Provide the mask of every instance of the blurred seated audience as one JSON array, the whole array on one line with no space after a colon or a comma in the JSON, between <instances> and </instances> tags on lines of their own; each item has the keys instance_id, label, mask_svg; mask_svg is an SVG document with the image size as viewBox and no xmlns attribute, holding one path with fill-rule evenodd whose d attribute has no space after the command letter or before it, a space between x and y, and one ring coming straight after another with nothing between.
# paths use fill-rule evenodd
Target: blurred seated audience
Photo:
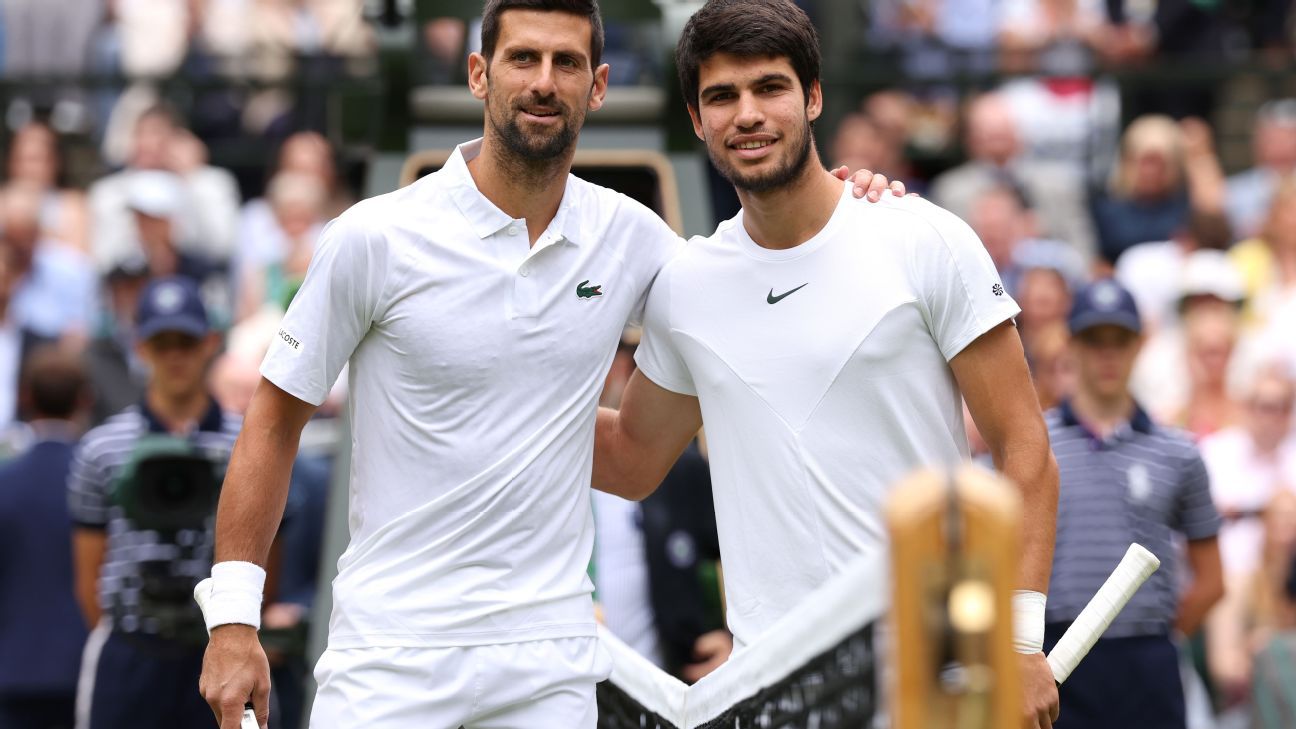
<instances>
[{"instance_id":1,"label":"blurred seated audience","mask_svg":"<svg viewBox=\"0 0 1296 729\"><path fill-rule=\"evenodd\" d=\"M40 122L31 122L15 132L10 142L6 163L7 182L22 182L41 190L40 228L42 237L60 241L84 253L89 253L88 224L88 211L84 192L62 186L63 165L57 133L49 126Z\"/></svg>"},{"instance_id":2,"label":"blurred seated audience","mask_svg":"<svg viewBox=\"0 0 1296 729\"><path fill-rule=\"evenodd\" d=\"M1072 292L1086 283L1085 268L1078 255L1064 242L1043 239L1029 239L1018 245L1012 255L1011 270L1014 286L1012 293L1022 310L1016 321L1023 343L1027 344L1038 333L1065 321L1072 304Z\"/></svg>"},{"instance_id":3,"label":"blurred seated audience","mask_svg":"<svg viewBox=\"0 0 1296 729\"><path fill-rule=\"evenodd\" d=\"M1000 65L1003 70L1014 73L1040 72L1050 75L1081 75L1093 67L1093 49L1101 46L1108 31L1105 8L1102 0L1004 0L999 6L997 39L1000 52Z\"/></svg>"},{"instance_id":4,"label":"blurred seated audience","mask_svg":"<svg viewBox=\"0 0 1296 729\"><path fill-rule=\"evenodd\" d=\"M1178 309L1183 293L1183 279L1188 275L1204 282L1203 274L1186 272L1186 267L1197 251L1210 251L1209 255L1195 257L1204 261L1225 258L1221 250L1228 247L1230 232L1225 220L1216 215L1191 212L1186 226L1180 228L1170 240L1138 244L1127 250L1120 258L1115 268L1115 277L1132 292L1153 334L1165 326L1175 326L1178 318ZM1240 301L1244 296L1239 272L1231 263L1226 265L1228 272L1223 274L1231 295Z\"/></svg>"},{"instance_id":5,"label":"blurred seated audience","mask_svg":"<svg viewBox=\"0 0 1296 729\"><path fill-rule=\"evenodd\" d=\"M1263 235L1277 189L1283 183L1296 178L1296 97L1267 101L1257 112L1251 136L1252 167L1229 177L1226 182L1229 220L1236 235L1240 240Z\"/></svg>"},{"instance_id":6,"label":"blurred seated audience","mask_svg":"<svg viewBox=\"0 0 1296 729\"><path fill-rule=\"evenodd\" d=\"M1139 400L1157 418L1178 423L1188 407L1195 379L1192 373L1195 366L1204 377L1207 370L1216 371L1219 364L1208 356L1206 361L1195 358L1190 352L1188 331L1195 331L1198 345L1207 348L1197 355L1208 355L1212 348L1207 346L1213 338L1219 345L1218 336L1228 331L1230 340L1239 336L1240 311L1245 298L1239 273L1222 251L1206 249L1187 254L1178 270L1168 266L1165 276L1173 276L1173 298L1170 304L1161 303L1160 296L1148 299L1156 309L1157 328L1148 330L1146 343L1136 363L1131 386ZM1251 339L1244 337L1238 354L1244 354L1225 374L1221 387L1236 382L1250 352ZM1233 345L1229 343L1228 350L1231 356Z\"/></svg>"},{"instance_id":7,"label":"blurred seated audience","mask_svg":"<svg viewBox=\"0 0 1296 729\"><path fill-rule=\"evenodd\" d=\"M969 219L974 201L989 188L997 185L1014 184L1023 189L1037 207L1040 234L1070 243L1087 261L1094 256L1095 239L1082 180L1056 164L1024 158L1013 112L1003 95L987 92L967 104L964 142L969 160L937 176L930 187L930 198L936 203L964 219Z\"/></svg>"},{"instance_id":8,"label":"blurred seated audience","mask_svg":"<svg viewBox=\"0 0 1296 729\"><path fill-rule=\"evenodd\" d=\"M281 172L269 184L266 198L272 217L271 226L263 226L256 235L241 237L237 286L238 300L236 319L241 320L267 305L284 312L304 277L317 241L325 223L325 188L318 179L301 173Z\"/></svg>"},{"instance_id":9,"label":"blurred seated audience","mask_svg":"<svg viewBox=\"0 0 1296 729\"><path fill-rule=\"evenodd\" d=\"M33 353L19 392L31 417L35 442L28 450L0 466L0 726L9 729L69 729L74 725L76 692L83 648L88 631L73 592L72 524L65 491L74 445L84 424L80 421L88 403L83 370L74 355L47 345Z\"/></svg>"},{"instance_id":10,"label":"blurred seated audience","mask_svg":"<svg viewBox=\"0 0 1296 729\"><path fill-rule=\"evenodd\" d=\"M1141 242L1171 240L1179 229L1187 225L1192 212L1223 217L1224 197L1223 175L1214 151L1210 128L1199 120L1192 119L1177 123L1168 117L1149 115L1135 120L1124 133L1120 159L1113 171L1108 191L1095 197L1092 203L1099 241L1099 252L1106 262L1114 265L1125 251Z\"/></svg>"},{"instance_id":11,"label":"blurred seated audience","mask_svg":"<svg viewBox=\"0 0 1296 729\"><path fill-rule=\"evenodd\" d=\"M1200 302L1189 305L1184 314L1185 351L1187 356L1188 394L1185 405L1168 421L1187 430L1190 434L1199 439L1239 422L1241 409L1230 388L1230 369L1238 343L1240 318L1234 306L1227 302L1214 302L1208 297L1196 297Z\"/></svg>"},{"instance_id":12,"label":"blurred seated audience","mask_svg":"<svg viewBox=\"0 0 1296 729\"><path fill-rule=\"evenodd\" d=\"M903 154L904 149L903 142L897 145L890 141L890 132L874 118L864 112L853 112L841 120L832 139L829 156L834 167L845 165L851 170L868 169L885 175L889 178L902 180L911 191L917 191L920 186L915 179L908 163Z\"/></svg>"},{"instance_id":13,"label":"blurred seated audience","mask_svg":"<svg viewBox=\"0 0 1296 729\"><path fill-rule=\"evenodd\" d=\"M1211 477L1213 498L1226 522L1220 537L1221 553L1226 576L1249 576L1259 567L1263 542L1260 520L1263 510L1276 493L1283 490L1296 492L1296 436L1292 432L1293 403L1296 399L1296 383L1285 364L1271 363L1259 369L1243 392L1241 421L1202 440L1200 446Z\"/></svg>"},{"instance_id":14,"label":"blurred seated audience","mask_svg":"<svg viewBox=\"0 0 1296 729\"><path fill-rule=\"evenodd\" d=\"M179 186L174 209L171 214L178 249L213 262L226 263L233 254L240 196L235 179L228 171L207 165L205 145L182 126L176 112L164 103L147 108L134 123L131 148L126 168L94 182L89 191L92 230L91 249L99 269L105 272L140 251L140 234L130 206L133 179L143 173L171 172Z\"/></svg>"},{"instance_id":15,"label":"blurred seated audience","mask_svg":"<svg viewBox=\"0 0 1296 729\"><path fill-rule=\"evenodd\" d=\"M1116 83L1087 76L1018 76L1005 81L997 90L1012 111L1021 144L1021 156L1026 159L1057 165L1060 174L1068 174L1087 187L1095 185L1107 175L1117 154L1121 128L1121 95Z\"/></svg>"},{"instance_id":16,"label":"blurred seated audience","mask_svg":"<svg viewBox=\"0 0 1296 729\"><path fill-rule=\"evenodd\" d=\"M1275 316L1296 302L1296 180L1288 180L1279 185L1274 195L1265 224L1259 237L1239 242L1230 252L1230 256L1243 275L1248 299L1248 324L1259 329L1265 328Z\"/></svg>"},{"instance_id":17,"label":"blurred seated audience","mask_svg":"<svg viewBox=\"0 0 1296 729\"><path fill-rule=\"evenodd\" d=\"M154 278L182 276L198 284L212 325L223 330L229 326L233 309L227 261L212 258L184 246L176 223L186 204L183 181L173 173L157 170L143 170L132 176L127 193L127 204L133 216L138 238L138 247L142 251L149 275Z\"/></svg>"},{"instance_id":18,"label":"blurred seated audience","mask_svg":"<svg viewBox=\"0 0 1296 729\"><path fill-rule=\"evenodd\" d=\"M1296 557L1296 493L1289 484L1275 491L1256 518L1261 541L1253 569L1227 583L1225 597L1209 617L1206 626L1208 668L1223 706L1250 716L1249 727L1256 729L1284 729L1290 725L1277 717L1296 715L1296 706L1290 702L1291 689L1289 667L1296 637L1296 597L1293 593L1293 561ZM1248 710L1248 700L1265 704Z\"/></svg>"},{"instance_id":19,"label":"blurred seated audience","mask_svg":"<svg viewBox=\"0 0 1296 729\"><path fill-rule=\"evenodd\" d=\"M1021 189L1015 186L1004 184L988 188L973 200L967 219L968 223L980 238L1009 293L1016 297L1018 283L1014 255L1018 247L1036 236L1037 226L1032 204Z\"/></svg>"},{"instance_id":20,"label":"blurred seated audience","mask_svg":"<svg viewBox=\"0 0 1296 729\"><path fill-rule=\"evenodd\" d=\"M77 251L61 242L42 238L40 223L42 191L28 184L16 183L7 186L0 195L0 253L5 257L7 274L11 279L9 315L17 326L41 338L50 339L70 338L82 344L88 336L96 305L97 282L89 260Z\"/></svg>"},{"instance_id":21,"label":"blurred seated audience","mask_svg":"<svg viewBox=\"0 0 1296 729\"><path fill-rule=\"evenodd\" d=\"M868 44L873 48L898 50L905 75L926 79L943 79L961 70L987 72L994 69L995 41L995 6L998 0L875 0L867 4L869 16Z\"/></svg>"},{"instance_id":22,"label":"blurred seated audience","mask_svg":"<svg viewBox=\"0 0 1296 729\"><path fill-rule=\"evenodd\" d=\"M1070 335L1067 324L1063 321L1050 323L1037 330L1024 344L1029 365L1041 409L1046 411L1057 406L1074 394L1076 376L1069 349Z\"/></svg>"}]
</instances>

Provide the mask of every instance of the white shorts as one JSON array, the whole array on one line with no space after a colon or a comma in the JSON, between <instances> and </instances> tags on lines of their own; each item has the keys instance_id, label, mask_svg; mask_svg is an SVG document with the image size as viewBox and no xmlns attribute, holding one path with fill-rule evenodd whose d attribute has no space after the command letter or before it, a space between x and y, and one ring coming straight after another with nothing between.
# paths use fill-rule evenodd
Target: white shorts
<instances>
[{"instance_id":1,"label":"white shorts","mask_svg":"<svg viewBox=\"0 0 1296 729\"><path fill-rule=\"evenodd\" d=\"M313 673L319 688L311 711L310 729L578 729L596 729L595 684L611 674L611 658L595 638L568 638L454 648L361 648L324 651Z\"/></svg>"}]
</instances>

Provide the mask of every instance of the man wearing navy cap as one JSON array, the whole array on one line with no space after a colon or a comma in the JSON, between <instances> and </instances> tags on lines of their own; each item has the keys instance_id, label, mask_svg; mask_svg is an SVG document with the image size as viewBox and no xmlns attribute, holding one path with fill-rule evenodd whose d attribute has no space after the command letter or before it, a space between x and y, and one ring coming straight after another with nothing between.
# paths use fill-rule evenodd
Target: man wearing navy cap
<instances>
[{"instance_id":1,"label":"man wearing navy cap","mask_svg":"<svg viewBox=\"0 0 1296 729\"><path fill-rule=\"evenodd\" d=\"M74 524L74 561L77 599L92 631L83 656L77 708L79 728L188 729L215 725L210 710L196 689L206 641L201 615L184 593L211 570L215 492L211 491L208 512L200 511L208 496L198 492L174 493L176 482L195 489L203 480L198 469L207 468L213 486L238 434L240 419L222 412L207 390L207 370L220 345L195 284L189 279L174 277L152 280L141 294L135 320L136 353L149 370L144 398L87 433L76 450L69 479L69 507ZM156 474L161 451L173 462L184 461L187 466L168 466L170 492L162 508L150 504L148 485L164 482L146 475ZM198 502L196 516L181 518L181 511Z\"/></svg>"},{"instance_id":2,"label":"man wearing navy cap","mask_svg":"<svg viewBox=\"0 0 1296 729\"><path fill-rule=\"evenodd\" d=\"M1132 541L1149 548L1161 561L1162 567L1144 584L1060 690L1062 713L1054 729L1086 727L1184 729L1185 704L1175 637L1193 634L1224 589L1217 540L1220 518L1211 501L1207 473L1196 446L1184 433L1152 422L1128 391L1129 378L1142 342L1141 318L1132 295L1113 280L1107 278L1078 291L1068 320L1078 383L1073 397L1045 415L1060 476L1059 499L1053 569L1046 609L1046 650L1052 647L1118 562ZM1186 541L1187 574L1178 574L1180 534Z\"/></svg>"}]
</instances>

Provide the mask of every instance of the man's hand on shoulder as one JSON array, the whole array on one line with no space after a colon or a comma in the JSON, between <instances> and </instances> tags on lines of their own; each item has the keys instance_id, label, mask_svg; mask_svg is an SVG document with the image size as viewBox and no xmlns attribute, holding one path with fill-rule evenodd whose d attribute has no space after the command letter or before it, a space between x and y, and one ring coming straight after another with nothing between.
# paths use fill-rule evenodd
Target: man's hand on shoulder
<instances>
[{"instance_id":1,"label":"man's hand on shoulder","mask_svg":"<svg viewBox=\"0 0 1296 729\"><path fill-rule=\"evenodd\" d=\"M889 190L897 197L906 196L906 187L902 181L889 181L884 175L865 169L858 170L852 175L846 166L842 166L832 170L832 174L843 181L850 179L854 182L853 193L857 199L866 198L873 203L880 200L883 192Z\"/></svg>"},{"instance_id":2,"label":"man's hand on shoulder","mask_svg":"<svg viewBox=\"0 0 1296 729\"><path fill-rule=\"evenodd\" d=\"M1020 654L1021 677L1023 692L1023 729L1050 729L1060 714L1060 703L1058 689L1051 670L1043 653L1039 652L1032 654Z\"/></svg>"}]
</instances>

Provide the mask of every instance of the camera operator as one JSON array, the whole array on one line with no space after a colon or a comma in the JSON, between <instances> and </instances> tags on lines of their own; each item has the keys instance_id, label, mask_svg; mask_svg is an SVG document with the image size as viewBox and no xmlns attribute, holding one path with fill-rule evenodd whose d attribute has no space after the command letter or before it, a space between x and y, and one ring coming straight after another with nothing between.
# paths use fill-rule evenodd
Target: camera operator
<instances>
[{"instance_id":1,"label":"camera operator","mask_svg":"<svg viewBox=\"0 0 1296 729\"><path fill-rule=\"evenodd\" d=\"M214 718L197 689L206 639L202 618L191 598L193 586L210 571L216 498L223 469L242 420L221 410L207 390L207 370L219 347L219 336L212 331L196 284L179 277L153 280L141 294L136 321L136 351L150 371L143 401L120 412L86 434L76 452L69 481L69 505L74 524L74 556L77 597L89 625L94 626L85 648L77 702L78 726L99 729L120 727L168 729L212 728Z\"/></svg>"}]
</instances>

